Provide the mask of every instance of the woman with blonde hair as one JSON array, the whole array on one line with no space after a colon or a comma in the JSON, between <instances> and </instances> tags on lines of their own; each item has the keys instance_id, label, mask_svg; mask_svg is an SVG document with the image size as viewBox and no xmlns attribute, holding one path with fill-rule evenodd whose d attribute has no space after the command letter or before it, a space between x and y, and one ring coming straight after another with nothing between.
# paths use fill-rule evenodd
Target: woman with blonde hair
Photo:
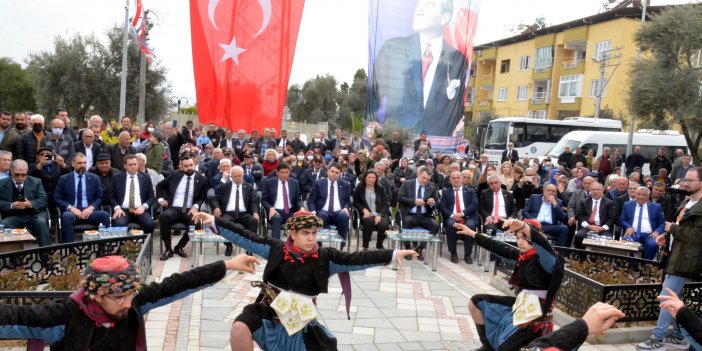
<instances>
[{"instance_id":1,"label":"woman with blonde hair","mask_svg":"<svg viewBox=\"0 0 702 351\"><path fill-rule=\"evenodd\" d=\"M512 170L511 175L512 173L512 186L506 188L509 189L507 190L513 191L516 184L518 184L520 180L524 175L524 170L521 166L515 165Z\"/></svg>"},{"instance_id":2,"label":"woman with blonde hair","mask_svg":"<svg viewBox=\"0 0 702 351\"><path fill-rule=\"evenodd\" d=\"M513 169L512 165L509 161L505 161L507 162L502 163L498 171L499 173L501 182L505 185L507 189L511 189L514 183L514 180L512 175Z\"/></svg>"},{"instance_id":3,"label":"woman with blonde hair","mask_svg":"<svg viewBox=\"0 0 702 351\"><path fill-rule=\"evenodd\" d=\"M278 152L274 149L268 149L264 155L264 159L261 163L264 170L264 176L268 176L271 172L277 168L279 161L278 156L279 158Z\"/></svg>"}]
</instances>

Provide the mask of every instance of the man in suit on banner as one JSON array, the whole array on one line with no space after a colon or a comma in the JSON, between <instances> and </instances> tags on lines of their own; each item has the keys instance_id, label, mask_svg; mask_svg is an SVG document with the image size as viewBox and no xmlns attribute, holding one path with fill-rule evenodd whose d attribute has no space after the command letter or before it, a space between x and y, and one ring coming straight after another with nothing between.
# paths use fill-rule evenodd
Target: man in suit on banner
<instances>
[{"instance_id":1,"label":"man in suit on banner","mask_svg":"<svg viewBox=\"0 0 702 351\"><path fill-rule=\"evenodd\" d=\"M277 167L277 177L268 178L262 187L262 203L269 221L273 238L280 239L281 226L296 212L302 208L302 203L299 184L296 180L290 177L290 165L286 162L280 162Z\"/></svg>"},{"instance_id":2,"label":"man in suit on banner","mask_svg":"<svg viewBox=\"0 0 702 351\"><path fill-rule=\"evenodd\" d=\"M351 188L349 183L339 178L341 167L338 163L331 163L327 172L327 178L318 179L314 183L308 199L308 208L323 220L324 226L335 225L340 236L346 240L349 227L349 213L351 206ZM345 246L342 242L341 249Z\"/></svg>"},{"instance_id":3,"label":"man in suit on banner","mask_svg":"<svg viewBox=\"0 0 702 351\"><path fill-rule=\"evenodd\" d=\"M372 74L370 107L377 120L383 122L390 120L404 128L409 128L416 133L423 129L433 136L452 136L454 130L463 117L465 84L467 65L466 57L443 39L444 28L450 23L454 9L453 0L419 0L415 8L412 27L416 33L407 37L393 38L386 41L376 56Z\"/></svg>"},{"instance_id":4,"label":"man in suit on banner","mask_svg":"<svg viewBox=\"0 0 702 351\"><path fill-rule=\"evenodd\" d=\"M125 172L114 175L111 180L111 194L110 199L113 210L113 223L115 227L127 227L129 223L137 223L143 231L147 234L153 233L154 227L154 222L149 209L152 207L155 200L153 188L150 176L144 173L138 172L138 162L135 155L125 155L123 160Z\"/></svg>"}]
</instances>

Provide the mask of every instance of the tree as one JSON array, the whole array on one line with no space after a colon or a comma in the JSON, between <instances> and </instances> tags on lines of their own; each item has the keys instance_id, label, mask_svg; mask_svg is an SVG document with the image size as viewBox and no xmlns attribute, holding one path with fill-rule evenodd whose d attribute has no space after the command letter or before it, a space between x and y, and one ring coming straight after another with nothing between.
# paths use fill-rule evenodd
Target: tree
<instances>
[{"instance_id":1,"label":"tree","mask_svg":"<svg viewBox=\"0 0 702 351\"><path fill-rule=\"evenodd\" d=\"M644 54L641 61L633 65L630 75L631 79L627 102L630 111L638 116L641 122L659 125L666 123L679 124L695 162L699 164L699 151L702 123L702 102L700 86L702 79L699 62L699 55L702 48L702 13L702 5L698 4L671 6L656 15L637 32L635 39Z\"/></svg>"},{"instance_id":2,"label":"tree","mask_svg":"<svg viewBox=\"0 0 702 351\"><path fill-rule=\"evenodd\" d=\"M92 35L85 37L78 35L69 38L55 37L53 50L29 54L27 70L32 77L35 96L39 110L51 117L57 108L65 108L79 124L89 115L98 114L108 119L117 119L119 111L120 81L122 54L122 28L115 26L107 31L108 40L106 46ZM165 69L156 63L147 66L146 79L146 115L151 119L158 119L166 113L168 105L167 95L169 90L165 76ZM131 38L128 53L128 64L126 114L135 117L138 110L139 60L139 52Z\"/></svg>"},{"instance_id":3,"label":"tree","mask_svg":"<svg viewBox=\"0 0 702 351\"><path fill-rule=\"evenodd\" d=\"M318 76L305 82L302 87L296 84L289 87L286 102L291 114L292 121L302 122L306 121L311 123L326 122L332 121L336 119L338 110L337 99L338 90L336 86L337 82L334 76L328 74L324 76Z\"/></svg>"},{"instance_id":4,"label":"tree","mask_svg":"<svg viewBox=\"0 0 702 351\"><path fill-rule=\"evenodd\" d=\"M36 102L33 95L33 91L30 78L26 71L20 65L9 58L0 58L0 85L0 103L1 101L0 110L11 112L19 111L32 110L36 110Z\"/></svg>"}]
</instances>

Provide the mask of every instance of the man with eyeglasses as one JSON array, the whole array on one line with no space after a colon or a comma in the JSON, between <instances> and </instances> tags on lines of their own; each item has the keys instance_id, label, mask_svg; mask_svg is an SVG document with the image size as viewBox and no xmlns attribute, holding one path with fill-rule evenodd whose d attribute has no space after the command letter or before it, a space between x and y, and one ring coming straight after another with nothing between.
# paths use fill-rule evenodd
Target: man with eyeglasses
<instances>
[{"instance_id":1,"label":"man with eyeglasses","mask_svg":"<svg viewBox=\"0 0 702 351\"><path fill-rule=\"evenodd\" d=\"M241 255L227 261L219 261L178 274L174 274L160 282L143 286L139 270L134 263L120 256L110 256L97 258L83 271L79 288L66 299L55 300L47 304L32 307L9 304L0 304L0 339L30 339L28 349L44 348L44 341L56 349L95 350L147 350L144 315L153 309L176 301L219 281L224 278L229 270L251 273L255 273L255 265L260 262L252 256Z\"/></svg>"},{"instance_id":2,"label":"man with eyeglasses","mask_svg":"<svg viewBox=\"0 0 702 351\"><path fill-rule=\"evenodd\" d=\"M51 244L47 214L47 207L48 199L43 187L40 179L34 177L28 176L29 168L26 161L19 159L12 162L10 170L11 177L0 180L0 213L2 220L0 223L9 228L26 228L33 235L37 237L39 246L46 246Z\"/></svg>"}]
</instances>

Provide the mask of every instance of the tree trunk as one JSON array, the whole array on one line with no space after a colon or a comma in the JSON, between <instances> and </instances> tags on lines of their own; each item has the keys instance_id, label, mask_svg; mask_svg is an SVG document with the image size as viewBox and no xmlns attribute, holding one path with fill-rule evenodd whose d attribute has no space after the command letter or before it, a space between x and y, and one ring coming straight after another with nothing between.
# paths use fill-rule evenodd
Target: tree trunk
<instances>
[{"instance_id":1,"label":"tree trunk","mask_svg":"<svg viewBox=\"0 0 702 351\"><path fill-rule=\"evenodd\" d=\"M691 138L689 129L684 119L680 115L676 113L676 118L680 124L685 139L689 149L690 149L690 154L692 157L694 164L699 165L700 159L698 149L700 142L700 138L702 135L702 133L698 133L697 138L693 141Z\"/></svg>"}]
</instances>

